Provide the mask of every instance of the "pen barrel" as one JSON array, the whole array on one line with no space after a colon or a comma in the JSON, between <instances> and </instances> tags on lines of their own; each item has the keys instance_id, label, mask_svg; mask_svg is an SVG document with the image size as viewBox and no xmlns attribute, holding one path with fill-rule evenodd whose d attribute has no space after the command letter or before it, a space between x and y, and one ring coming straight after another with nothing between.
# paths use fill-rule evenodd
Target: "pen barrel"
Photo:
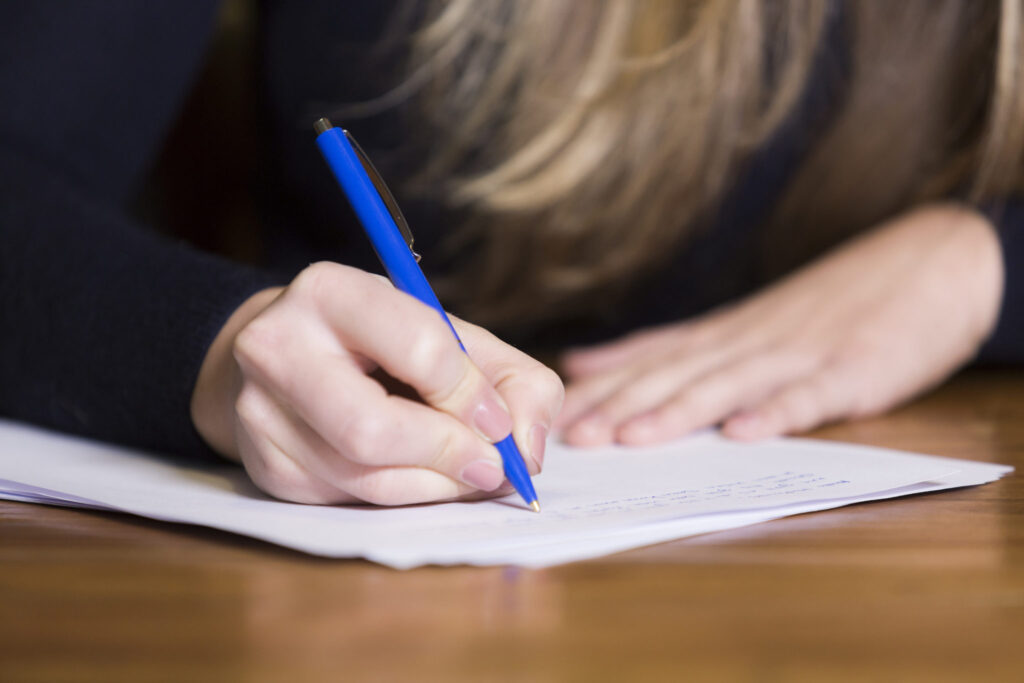
<instances>
[{"instance_id":1,"label":"pen barrel","mask_svg":"<svg viewBox=\"0 0 1024 683\"><path fill-rule=\"evenodd\" d=\"M451 323L377 190L366 174L353 148L340 128L331 128L317 136L317 145L350 202L389 278L398 289L411 295L439 312L451 328Z\"/></svg>"}]
</instances>

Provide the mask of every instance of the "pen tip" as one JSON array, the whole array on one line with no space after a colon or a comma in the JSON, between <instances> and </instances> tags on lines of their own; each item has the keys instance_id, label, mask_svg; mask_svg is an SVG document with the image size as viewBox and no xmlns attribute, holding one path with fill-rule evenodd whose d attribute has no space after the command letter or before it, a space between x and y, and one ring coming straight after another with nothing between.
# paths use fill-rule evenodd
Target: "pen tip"
<instances>
[{"instance_id":1,"label":"pen tip","mask_svg":"<svg viewBox=\"0 0 1024 683\"><path fill-rule=\"evenodd\" d=\"M530 503L531 508L534 512L538 513L542 510L541 509L538 501L535 500Z\"/></svg>"}]
</instances>

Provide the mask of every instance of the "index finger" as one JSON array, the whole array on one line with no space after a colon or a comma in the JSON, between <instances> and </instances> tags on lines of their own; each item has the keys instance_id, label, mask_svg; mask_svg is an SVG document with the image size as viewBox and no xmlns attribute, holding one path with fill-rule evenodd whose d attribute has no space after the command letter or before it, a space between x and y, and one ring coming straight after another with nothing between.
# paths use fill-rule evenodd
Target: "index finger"
<instances>
[{"instance_id":1,"label":"index finger","mask_svg":"<svg viewBox=\"0 0 1024 683\"><path fill-rule=\"evenodd\" d=\"M555 372L530 356L503 342L485 329L451 316L451 320L474 363L508 404L514 422L513 433L514 439L527 459L527 465L533 475L542 468L547 437L560 410L564 396L563 383Z\"/></svg>"},{"instance_id":2,"label":"index finger","mask_svg":"<svg viewBox=\"0 0 1024 683\"><path fill-rule=\"evenodd\" d=\"M506 438L514 426L505 401L460 348L458 342L438 312L420 301L359 270L335 264L316 264L295 280L295 296L312 302L326 326L345 349L358 352L374 360L389 374L413 388L427 404L454 417L474 430L489 443Z\"/></svg>"}]
</instances>

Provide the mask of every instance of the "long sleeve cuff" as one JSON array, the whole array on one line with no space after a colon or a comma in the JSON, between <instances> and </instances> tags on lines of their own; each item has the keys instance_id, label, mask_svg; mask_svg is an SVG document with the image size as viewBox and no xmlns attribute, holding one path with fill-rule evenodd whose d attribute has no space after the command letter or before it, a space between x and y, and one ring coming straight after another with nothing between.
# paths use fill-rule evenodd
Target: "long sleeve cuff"
<instances>
[{"instance_id":1,"label":"long sleeve cuff","mask_svg":"<svg viewBox=\"0 0 1024 683\"><path fill-rule=\"evenodd\" d=\"M1012 199L985 207L984 211L996 227L1001 246L1004 270L1004 287L998 322L992 334L979 351L978 361L992 363L1024 363L1024 199Z\"/></svg>"}]
</instances>

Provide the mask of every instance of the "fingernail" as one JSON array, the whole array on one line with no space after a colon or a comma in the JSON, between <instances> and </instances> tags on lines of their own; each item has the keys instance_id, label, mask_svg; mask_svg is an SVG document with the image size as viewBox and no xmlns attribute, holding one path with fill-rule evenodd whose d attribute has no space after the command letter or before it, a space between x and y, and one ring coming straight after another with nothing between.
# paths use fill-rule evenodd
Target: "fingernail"
<instances>
[{"instance_id":1,"label":"fingernail","mask_svg":"<svg viewBox=\"0 0 1024 683\"><path fill-rule=\"evenodd\" d=\"M500 405L493 399L487 399L478 405L473 415L474 426L481 436L493 443L499 442L511 433L513 426L513 421L507 410Z\"/></svg>"},{"instance_id":2,"label":"fingernail","mask_svg":"<svg viewBox=\"0 0 1024 683\"><path fill-rule=\"evenodd\" d=\"M464 468L460 476L461 480L470 485L482 490L491 491L501 485L504 480L504 474L501 468L489 460L478 460L471 463Z\"/></svg>"},{"instance_id":3,"label":"fingernail","mask_svg":"<svg viewBox=\"0 0 1024 683\"><path fill-rule=\"evenodd\" d=\"M538 424L531 427L528 438L530 446L529 454L535 465L537 472L541 471L543 464L548 432L547 428L542 425Z\"/></svg>"}]
</instances>

